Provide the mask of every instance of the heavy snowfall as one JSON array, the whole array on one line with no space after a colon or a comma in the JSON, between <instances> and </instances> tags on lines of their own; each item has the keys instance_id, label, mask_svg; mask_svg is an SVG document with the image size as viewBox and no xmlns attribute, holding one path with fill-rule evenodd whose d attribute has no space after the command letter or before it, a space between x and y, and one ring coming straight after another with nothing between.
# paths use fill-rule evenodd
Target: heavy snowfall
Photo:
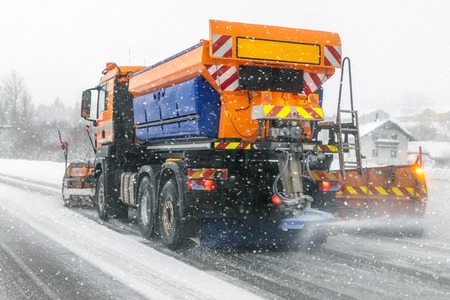
<instances>
[{"instance_id":1,"label":"heavy snowfall","mask_svg":"<svg viewBox=\"0 0 450 300\"><path fill-rule=\"evenodd\" d=\"M445 88L450 72L450 42L446 28L450 28L450 6L448 1L291 1L229 0L225 3L206 1L39 1L17 0L2 4L0 65L0 300L95 299L381 299L450 299L450 89ZM361 138L362 156L356 151L355 158L364 157L363 167L410 164L423 156L428 198L425 215L419 219L386 216L374 219L337 219L322 226L329 235L325 244L308 243L298 246L261 246L206 248L195 238L187 240L177 250L170 250L160 237L145 238L140 235L138 213L129 207L126 219L100 218L95 205L66 206L61 195L65 162L93 160L96 146L109 144L108 134L138 142L137 129L131 137L131 128L116 128L129 125L148 133L170 123L190 122L199 116L197 111L175 118L170 114L153 119L147 118L147 100L178 94L177 83L194 82L187 74L205 74L209 85L221 87L216 102L225 108L221 119L211 116L220 114L207 106L213 122L224 121L231 134L222 136L232 143L243 136L232 120L237 120L248 133L247 122L251 106L260 106L257 111L258 120L270 121L267 115L259 115L269 96L277 98L272 104L286 106L298 101L322 106L326 121L341 120L339 112L351 107L351 124L341 119L356 140ZM249 172L224 192L247 197L229 197L241 212L247 213L239 201L267 188L276 192L278 179L267 184L261 178L279 177L253 163L241 170ZM305 133L284 114L285 123L273 118L273 128L257 126L271 135L274 145L286 138L300 141ZM235 40L241 44L233 50L232 36L213 30L224 21L281 26L279 40L275 28L265 26L248 32L260 32L262 37L236 31ZM144 109L139 117L146 122L127 122L129 96L123 91L139 80L148 84L134 95ZM91 107L88 95L105 95L102 88L81 92L98 84L102 69L119 75L102 82L122 111L104 100ZM123 191L133 184L133 172L142 156L136 154L134 162L122 157L126 164L120 166ZM237 87L237 66L256 72L242 77L244 86L252 82L251 78L264 78L255 86L221 93L229 87ZM133 66L156 66L167 71L167 76L141 79ZM297 88L259 85L278 72L285 74ZM226 155L214 157L214 165L191 164L190 170L215 167L217 179L224 179L224 167L215 162L229 159ZM138 208L151 220L151 195L142 190ZM302 151L303 144L285 147L286 157L277 156L280 176L282 163ZM345 74L343 99L354 91L356 112L350 102L344 100L341 108L340 74ZM98 180L98 194L106 196L113 186L104 171L106 180ZM294 28L314 30L310 40L285 33ZM192 53L213 53L199 73L199 61L186 68L187 62L203 56ZM178 100L192 99L189 91L171 100L175 107L195 107ZM115 126L103 125L88 119L99 112ZM323 82L323 100L295 94L318 91ZM166 193L159 197L168 199L177 193L168 176ZM160 155L169 162L176 159L167 135L169 154ZM211 40L220 44L204 52L198 51ZM168 212L177 205L166 205L160 201L159 210ZM333 147L336 141L328 133L323 140ZM242 240L252 235L242 225ZM291 105L290 115L296 120L297 112ZM249 181L257 168L261 176ZM298 161L294 161L293 173L300 169ZM191 160L203 162L203 153ZM62 154L61 143L67 151L69 159ZM302 195L304 185L300 182L297 191ZM150 149L154 145L144 143L142 149ZM346 61L344 70L338 56ZM269 48L284 50L278 54ZM301 197L303 201L320 200ZM164 217L158 212L162 227ZM128 102L116 101L125 96ZM307 122L311 135L315 131ZM208 121L203 128L213 127ZM331 168L337 170L335 159ZM307 162L308 175L313 178ZM227 214L222 208L216 213Z\"/></svg>"},{"instance_id":2,"label":"heavy snowfall","mask_svg":"<svg viewBox=\"0 0 450 300\"><path fill-rule=\"evenodd\" d=\"M450 234L448 230L450 223L450 198L446 192L450 187L450 170L435 167L426 169L429 197L426 215L422 220L391 220L387 218L365 221L341 221L330 225L331 235L326 244L319 247L220 249L204 249L193 241L174 252L167 250L157 238L150 240L141 238L132 219L128 221L120 220L100 221L94 208L64 207L61 195L61 182L65 163L0 159L0 299L259 299L448 299L450 295Z\"/></svg>"}]
</instances>

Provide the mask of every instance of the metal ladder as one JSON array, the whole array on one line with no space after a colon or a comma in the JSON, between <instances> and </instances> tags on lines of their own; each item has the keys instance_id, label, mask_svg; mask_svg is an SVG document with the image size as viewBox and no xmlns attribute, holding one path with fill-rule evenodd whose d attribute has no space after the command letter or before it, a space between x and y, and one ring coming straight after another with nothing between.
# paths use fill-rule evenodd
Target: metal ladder
<instances>
[{"instance_id":1,"label":"metal ladder","mask_svg":"<svg viewBox=\"0 0 450 300\"><path fill-rule=\"evenodd\" d=\"M353 101L352 84L350 59L346 56L343 60L342 66L337 113L336 126L337 143L340 150L338 153L339 159L340 170L345 182L346 176L345 171L348 169L357 169L360 176L362 176L362 160L360 142L358 115L357 111L354 110ZM348 65L348 70L350 94L350 110L345 110L341 109L342 87L346 61ZM351 120L348 122L343 122L342 120ZM349 154L346 157L345 153Z\"/></svg>"}]
</instances>

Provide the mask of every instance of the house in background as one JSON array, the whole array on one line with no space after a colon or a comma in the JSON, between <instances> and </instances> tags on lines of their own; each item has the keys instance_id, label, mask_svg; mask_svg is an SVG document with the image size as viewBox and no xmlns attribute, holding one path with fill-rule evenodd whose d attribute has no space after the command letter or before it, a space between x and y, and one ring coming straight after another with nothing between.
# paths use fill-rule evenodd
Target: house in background
<instances>
[{"instance_id":1,"label":"house in background","mask_svg":"<svg viewBox=\"0 0 450 300\"><path fill-rule=\"evenodd\" d=\"M384 165L399 165L408 163L408 143L415 140L412 135L396 123L390 120L381 120L375 119L375 121L365 123L360 125L360 134L361 152L364 157L363 166Z\"/></svg>"},{"instance_id":2,"label":"house in background","mask_svg":"<svg viewBox=\"0 0 450 300\"><path fill-rule=\"evenodd\" d=\"M450 166L450 140L448 136L450 125L450 112L441 114L437 114L428 109L419 115L407 117L397 117L394 121L389 114L382 110L377 110L373 112L359 115L358 119L359 123L361 154L363 155L363 167L382 165L394 165L411 164L415 162L420 151L422 148L422 158L425 167L441 166L442 167ZM429 140L435 138L436 134L440 134L439 139L432 141ZM354 156L354 152L346 155ZM436 132L432 131L436 128ZM434 133L433 137L430 133Z\"/></svg>"}]
</instances>

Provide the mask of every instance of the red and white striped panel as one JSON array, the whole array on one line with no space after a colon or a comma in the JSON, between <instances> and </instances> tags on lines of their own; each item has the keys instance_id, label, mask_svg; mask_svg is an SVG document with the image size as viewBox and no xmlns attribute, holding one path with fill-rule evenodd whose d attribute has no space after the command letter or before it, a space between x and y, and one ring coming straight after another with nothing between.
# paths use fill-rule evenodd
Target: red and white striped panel
<instances>
[{"instance_id":1,"label":"red and white striped panel","mask_svg":"<svg viewBox=\"0 0 450 300\"><path fill-rule=\"evenodd\" d=\"M304 91L306 95L308 95L315 92L321 85L329 79L330 75L325 74L311 73L304 73L303 81Z\"/></svg>"},{"instance_id":2,"label":"red and white striped panel","mask_svg":"<svg viewBox=\"0 0 450 300\"><path fill-rule=\"evenodd\" d=\"M238 77L237 70L234 66L216 65L206 65L208 71L223 91L239 91L239 81Z\"/></svg>"},{"instance_id":3,"label":"red and white striped panel","mask_svg":"<svg viewBox=\"0 0 450 300\"><path fill-rule=\"evenodd\" d=\"M229 36L217 34L213 34L212 37L212 56L217 57L224 57L228 58L232 57L232 36Z\"/></svg>"},{"instance_id":4,"label":"red and white striped panel","mask_svg":"<svg viewBox=\"0 0 450 300\"><path fill-rule=\"evenodd\" d=\"M325 66L329 66L340 67L342 58L341 53L341 47L339 46L325 46L324 49L324 55L325 59L324 62Z\"/></svg>"}]
</instances>

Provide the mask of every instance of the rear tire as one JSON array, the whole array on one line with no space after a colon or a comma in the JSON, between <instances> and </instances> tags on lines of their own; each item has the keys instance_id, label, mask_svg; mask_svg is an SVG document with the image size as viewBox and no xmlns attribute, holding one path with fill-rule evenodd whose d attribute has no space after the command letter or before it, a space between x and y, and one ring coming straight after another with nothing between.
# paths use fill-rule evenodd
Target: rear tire
<instances>
[{"instance_id":1,"label":"rear tire","mask_svg":"<svg viewBox=\"0 0 450 300\"><path fill-rule=\"evenodd\" d=\"M147 239L151 238L154 234L155 215L155 205L154 186L151 181L149 177L145 176L142 180L139 186L138 195L138 221L141 235Z\"/></svg>"},{"instance_id":2,"label":"rear tire","mask_svg":"<svg viewBox=\"0 0 450 300\"><path fill-rule=\"evenodd\" d=\"M104 180L104 176L102 173L97 180L96 189L95 200L99 217L101 220L105 221L109 218L108 217L106 209L106 193Z\"/></svg>"},{"instance_id":3,"label":"rear tire","mask_svg":"<svg viewBox=\"0 0 450 300\"><path fill-rule=\"evenodd\" d=\"M181 219L179 209L179 200L180 202L177 186L175 182L171 179L165 183L162 189L160 197L159 214L159 222L160 234L162 239L164 243L170 250L174 250L180 246L182 240Z\"/></svg>"}]
</instances>

